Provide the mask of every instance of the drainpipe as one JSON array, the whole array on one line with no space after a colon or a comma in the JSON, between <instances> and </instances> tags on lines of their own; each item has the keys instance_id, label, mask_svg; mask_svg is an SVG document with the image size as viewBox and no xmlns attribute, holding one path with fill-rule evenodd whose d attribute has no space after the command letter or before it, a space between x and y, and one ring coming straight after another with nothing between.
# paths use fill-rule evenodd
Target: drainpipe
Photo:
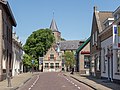
<instances>
[{"instance_id":1,"label":"drainpipe","mask_svg":"<svg viewBox=\"0 0 120 90\"><path fill-rule=\"evenodd\" d=\"M110 64L109 66L110 61L109 63L110 57L108 57L108 80L110 80Z\"/></svg>"},{"instance_id":2,"label":"drainpipe","mask_svg":"<svg viewBox=\"0 0 120 90\"><path fill-rule=\"evenodd\" d=\"M79 72L79 53L76 52L76 71Z\"/></svg>"},{"instance_id":3,"label":"drainpipe","mask_svg":"<svg viewBox=\"0 0 120 90\"><path fill-rule=\"evenodd\" d=\"M111 50L111 80L113 83L113 55Z\"/></svg>"}]
</instances>

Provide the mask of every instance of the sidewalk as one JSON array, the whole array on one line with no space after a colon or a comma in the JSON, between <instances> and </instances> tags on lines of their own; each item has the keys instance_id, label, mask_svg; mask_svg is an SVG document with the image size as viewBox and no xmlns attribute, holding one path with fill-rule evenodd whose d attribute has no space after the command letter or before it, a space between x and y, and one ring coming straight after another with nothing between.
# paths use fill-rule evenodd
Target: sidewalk
<instances>
[{"instance_id":1,"label":"sidewalk","mask_svg":"<svg viewBox=\"0 0 120 90\"><path fill-rule=\"evenodd\" d=\"M81 76L78 74L74 73L73 75L71 74L69 73L71 72L68 72L64 73L64 75L69 76L77 80L78 81L83 83L89 86L95 90L120 90L120 85L110 82L104 79L99 79L88 76Z\"/></svg>"},{"instance_id":2,"label":"sidewalk","mask_svg":"<svg viewBox=\"0 0 120 90\"><path fill-rule=\"evenodd\" d=\"M11 79L11 83L12 87L7 87L8 85L8 81L6 80L0 82L0 90L15 90L25 83L33 77L31 76L37 75L35 74L39 74L39 72L34 72L33 74L29 72L27 73L23 73L16 76Z\"/></svg>"}]
</instances>

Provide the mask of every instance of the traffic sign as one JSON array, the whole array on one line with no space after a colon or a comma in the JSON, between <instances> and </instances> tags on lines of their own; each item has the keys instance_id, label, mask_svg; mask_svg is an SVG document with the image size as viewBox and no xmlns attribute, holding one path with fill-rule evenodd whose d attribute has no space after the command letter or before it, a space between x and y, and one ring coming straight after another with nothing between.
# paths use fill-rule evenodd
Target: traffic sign
<instances>
[{"instance_id":1,"label":"traffic sign","mask_svg":"<svg viewBox=\"0 0 120 90\"><path fill-rule=\"evenodd\" d=\"M32 64L34 64L34 60L32 60Z\"/></svg>"}]
</instances>

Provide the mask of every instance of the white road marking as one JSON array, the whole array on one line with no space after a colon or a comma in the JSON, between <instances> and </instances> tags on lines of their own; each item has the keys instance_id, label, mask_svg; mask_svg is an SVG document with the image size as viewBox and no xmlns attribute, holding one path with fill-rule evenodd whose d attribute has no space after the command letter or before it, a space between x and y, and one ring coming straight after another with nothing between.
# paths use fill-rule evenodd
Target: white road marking
<instances>
[{"instance_id":1,"label":"white road marking","mask_svg":"<svg viewBox=\"0 0 120 90\"><path fill-rule=\"evenodd\" d=\"M76 83L75 86L77 86Z\"/></svg>"},{"instance_id":2,"label":"white road marking","mask_svg":"<svg viewBox=\"0 0 120 90\"><path fill-rule=\"evenodd\" d=\"M64 77L69 82L72 83L74 85L75 84L75 87L77 87L79 89L81 88L70 80L68 78ZM62 87L65 87L64 85ZM78 87L77 86L78 86Z\"/></svg>"},{"instance_id":3,"label":"white road marking","mask_svg":"<svg viewBox=\"0 0 120 90\"><path fill-rule=\"evenodd\" d=\"M30 86L33 87L33 85Z\"/></svg>"},{"instance_id":4,"label":"white road marking","mask_svg":"<svg viewBox=\"0 0 120 90\"><path fill-rule=\"evenodd\" d=\"M80 89L80 87L77 88Z\"/></svg>"},{"instance_id":5,"label":"white road marking","mask_svg":"<svg viewBox=\"0 0 120 90\"><path fill-rule=\"evenodd\" d=\"M32 90L30 89L35 85L39 78L39 75L37 75L37 78L33 83L28 90Z\"/></svg>"},{"instance_id":6,"label":"white road marking","mask_svg":"<svg viewBox=\"0 0 120 90\"><path fill-rule=\"evenodd\" d=\"M66 87L64 84L62 87Z\"/></svg>"}]
</instances>

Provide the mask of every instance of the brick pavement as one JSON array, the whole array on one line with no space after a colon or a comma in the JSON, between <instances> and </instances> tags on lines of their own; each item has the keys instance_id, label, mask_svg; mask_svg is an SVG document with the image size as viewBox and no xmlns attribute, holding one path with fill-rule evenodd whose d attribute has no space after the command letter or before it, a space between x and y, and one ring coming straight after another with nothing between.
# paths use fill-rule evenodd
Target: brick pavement
<instances>
[{"instance_id":1,"label":"brick pavement","mask_svg":"<svg viewBox=\"0 0 120 90\"><path fill-rule=\"evenodd\" d=\"M63 74L71 77L77 80L78 81L83 83L91 87L96 90L120 90L120 85L119 85L115 83L113 83L104 79L99 79L88 76L81 76L78 74L74 73L73 75L67 72Z\"/></svg>"},{"instance_id":2,"label":"brick pavement","mask_svg":"<svg viewBox=\"0 0 120 90\"><path fill-rule=\"evenodd\" d=\"M39 74L39 72L34 72L33 74L29 72L28 73L24 73L17 75L11 79L11 81L12 87L7 87L8 85L8 81L6 80L0 82L0 90L15 90L21 86L25 83L30 79L33 78L31 77L37 74Z\"/></svg>"}]
</instances>

